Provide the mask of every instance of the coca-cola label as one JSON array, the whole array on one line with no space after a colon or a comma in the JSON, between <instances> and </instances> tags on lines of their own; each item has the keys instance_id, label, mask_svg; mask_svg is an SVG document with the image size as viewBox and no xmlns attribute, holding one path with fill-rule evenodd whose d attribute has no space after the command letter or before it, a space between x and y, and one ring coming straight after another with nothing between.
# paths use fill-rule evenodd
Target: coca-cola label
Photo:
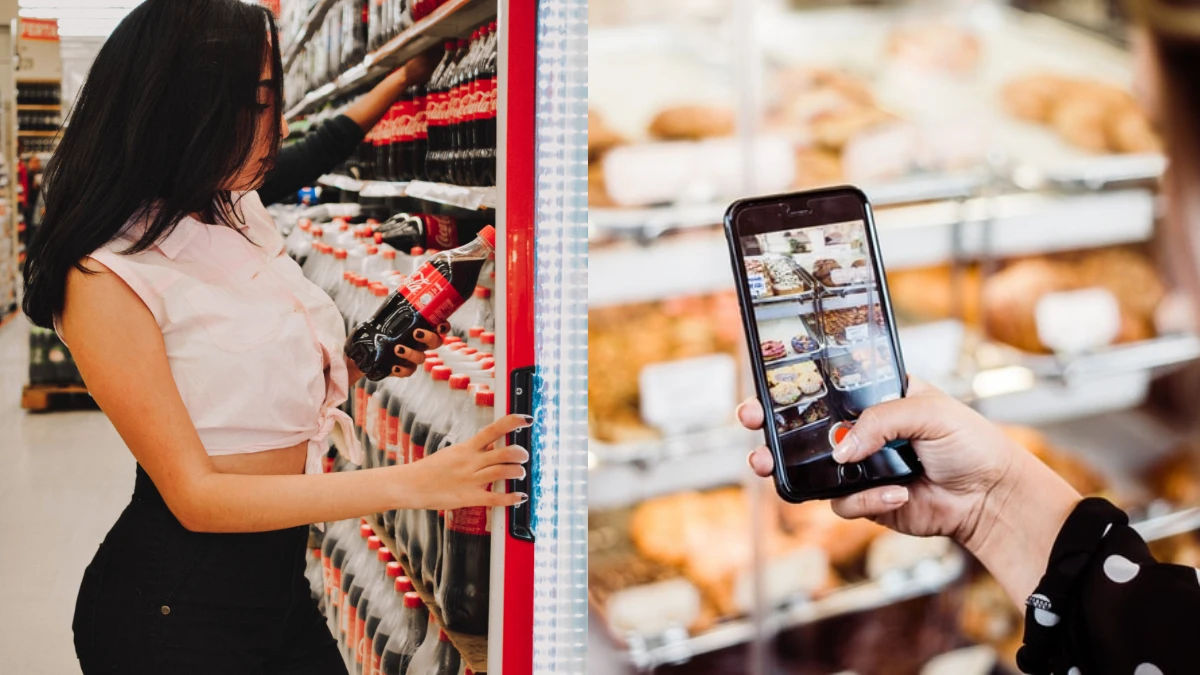
<instances>
[{"instance_id":1,"label":"coca-cola label","mask_svg":"<svg viewBox=\"0 0 1200 675\"><path fill-rule=\"evenodd\" d=\"M340 604L341 599L340 595L341 577L341 569L336 567L333 570L333 584L331 588L331 602L336 605Z\"/></svg>"},{"instance_id":2,"label":"coca-cola label","mask_svg":"<svg viewBox=\"0 0 1200 675\"><path fill-rule=\"evenodd\" d=\"M428 97L421 97L416 101L413 124L413 139L420 140L427 138L428 122Z\"/></svg>"},{"instance_id":3,"label":"coca-cola label","mask_svg":"<svg viewBox=\"0 0 1200 675\"><path fill-rule=\"evenodd\" d=\"M387 458L393 462L397 460L397 454L396 450L399 445L400 435L399 431L400 427L400 421L399 416L388 415L386 425L385 440L384 440L387 451Z\"/></svg>"},{"instance_id":4,"label":"coca-cola label","mask_svg":"<svg viewBox=\"0 0 1200 675\"><path fill-rule=\"evenodd\" d=\"M381 672L381 659L380 655L372 650L371 659L371 668L370 672L374 675Z\"/></svg>"},{"instance_id":5,"label":"coca-cola label","mask_svg":"<svg viewBox=\"0 0 1200 675\"><path fill-rule=\"evenodd\" d=\"M434 248L440 250L446 250L455 248L459 245L456 219L450 216L443 215L421 214L426 228L426 248Z\"/></svg>"},{"instance_id":6,"label":"coca-cola label","mask_svg":"<svg viewBox=\"0 0 1200 675\"><path fill-rule=\"evenodd\" d=\"M472 82L470 100L466 114L467 121L475 121L483 118L486 98L485 84L483 79L478 79Z\"/></svg>"},{"instance_id":7,"label":"coca-cola label","mask_svg":"<svg viewBox=\"0 0 1200 675\"><path fill-rule=\"evenodd\" d=\"M413 444L410 447L410 461L414 462L424 458L425 452L424 446Z\"/></svg>"},{"instance_id":8,"label":"coca-cola label","mask_svg":"<svg viewBox=\"0 0 1200 675\"><path fill-rule=\"evenodd\" d=\"M489 118L493 118L497 116L498 102L498 82L496 76L490 79L488 90L488 95L487 114Z\"/></svg>"},{"instance_id":9,"label":"coca-cola label","mask_svg":"<svg viewBox=\"0 0 1200 675\"><path fill-rule=\"evenodd\" d=\"M463 111L465 96L464 87L460 85L455 87L452 91L449 121L450 124L455 124L461 122L463 118Z\"/></svg>"},{"instance_id":10,"label":"coca-cola label","mask_svg":"<svg viewBox=\"0 0 1200 675\"><path fill-rule=\"evenodd\" d=\"M488 535L491 531L491 509L487 507L468 507L449 511L446 518L446 526L448 530L470 535Z\"/></svg>"},{"instance_id":11,"label":"coca-cola label","mask_svg":"<svg viewBox=\"0 0 1200 675\"><path fill-rule=\"evenodd\" d=\"M463 299L446 277L431 264L426 263L412 275L408 277L399 289L399 293L433 326L441 325L459 307L463 304Z\"/></svg>"},{"instance_id":12,"label":"coca-cola label","mask_svg":"<svg viewBox=\"0 0 1200 675\"><path fill-rule=\"evenodd\" d=\"M375 433L376 438L381 445L386 443L386 433L388 417L386 407L380 405L378 408L378 412Z\"/></svg>"},{"instance_id":13,"label":"coca-cola label","mask_svg":"<svg viewBox=\"0 0 1200 675\"><path fill-rule=\"evenodd\" d=\"M359 385L355 385L355 399L354 422L355 427L361 429L363 424L363 416L366 406L366 400L367 398L365 388Z\"/></svg>"},{"instance_id":14,"label":"coca-cola label","mask_svg":"<svg viewBox=\"0 0 1200 675\"><path fill-rule=\"evenodd\" d=\"M402 143L412 141L415 136L414 119L414 101L405 101L400 104L395 129L395 140Z\"/></svg>"},{"instance_id":15,"label":"coca-cola label","mask_svg":"<svg viewBox=\"0 0 1200 675\"><path fill-rule=\"evenodd\" d=\"M408 463L412 461L411 454L411 435L402 431L400 434L400 442L401 454L403 457L403 463Z\"/></svg>"}]
</instances>

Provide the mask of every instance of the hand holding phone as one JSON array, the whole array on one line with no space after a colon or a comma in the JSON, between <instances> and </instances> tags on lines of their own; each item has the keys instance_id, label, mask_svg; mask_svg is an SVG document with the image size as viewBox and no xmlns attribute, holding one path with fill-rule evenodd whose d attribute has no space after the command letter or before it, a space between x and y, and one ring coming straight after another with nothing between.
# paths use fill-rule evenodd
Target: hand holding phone
<instances>
[{"instance_id":1,"label":"hand holding phone","mask_svg":"<svg viewBox=\"0 0 1200 675\"><path fill-rule=\"evenodd\" d=\"M880 485L912 482L921 475L921 466L908 440L895 441L858 463L840 464L832 459L832 450L869 406L905 396L906 382L870 206L864 194L855 188L843 187L737 201L727 210L725 224L758 395L766 413L764 431L775 462L776 489L784 499L793 502L841 496Z\"/></svg>"}]
</instances>

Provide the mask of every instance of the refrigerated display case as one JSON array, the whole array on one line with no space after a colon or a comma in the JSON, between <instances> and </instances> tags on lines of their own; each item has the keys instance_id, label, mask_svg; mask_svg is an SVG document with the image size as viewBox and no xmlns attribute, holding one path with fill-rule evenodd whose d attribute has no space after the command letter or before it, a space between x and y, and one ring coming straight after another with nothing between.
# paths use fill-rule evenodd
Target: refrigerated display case
<instances>
[{"instance_id":1,"label":"refrigerated display case","mask_svg":"<svg viewBox=\"0 0 1200 675\"><path fill-rule=\"evenodd\" d=\"M918 673L938 653L982 644L931 672L1016 672L1011 660L1020 626L980 570L954 547L940 549L874 535L850 557L823 543L812 521L793 516L745 466L745 455L762 437L737 428L729 406L685 428L668 428L645 414L661 371L674 376L676 411L714 410L714 387L730 402L752 394L745 349L765 349L787 368L806 361L810 347L845 341L839 311L852 324L856 296L815 266L802 241L764 243L758 315L779 304L832 310L800 334L790 325L756 345L741 345L739 320L704 303L733 291L726 244L720 225L728 202L749 195L844 183L860 184L872 201L907 368L996 420L1085 494L1104 494L1128 510L1148 539L1172 539L1171 555L1187 559L1199 524L1196 498L1164 489L1163 479L1191 486L1195 475L1185 433L1161 418L1147 400L1152 383L1191 365L1200 355L1195 329L1168 316L1185 296L1170 284L1179 276L1160 258L1158 183L1166 162L1128 92L1134 74L1123 44L1045 15L999 2L887 3L791 2L708 3L693 15L685 5L646 7L611 0L593 3L589 110L591 370L591 672L798 672ZM755 602L730 605L713 592L714 568L733 575ZM708 542L691 556L717 559L694 565L666 547L667 532ZM788 589L783 568L821 578L820 550L837 581ZM1038 75L1056 84L1063 113L1029 112L1029 99L1045 104ZM712 354L729 355L737 364L736 386L705 386L716 379ZM801 398L784 425L819 424L820 414ZM702 338L725 327L736 339L718 348ZM739 514L736 527L713 516L712 503ZM1078 122L1082 107L1106 111L1100 119ZM880 579L870 571L883 558L896 561ZM679 306L693 306L689 322L673 318ZM699 335L700 354L677 346ZM774 293L775 269L784 277L783 294ZM904 658L880 662L905 644Z\"/></svg>"},{"instance_id":2,"label":"refrigerated display case","mask_svg":"<svg viewBox=\"0 0 1200 675\"><path fill-rule=\"evenodd\" d=\"M586 481L584 419L587 373L586 312L587 256L583 117L586 106L586 4L577 0L545 0L535 3L483 0L420 3L426 10L396 24L362 59L318 82L305 70L324 22L345 3L319 0L291 10L285 1L285 63L290 80L313 85L291 93L291 104L285 116L294 129L302 129L331 114L385 74L425 49L495 22L497 54L495 185L457 185L445 182L365 180L351 161L303 192L310 203L277 207L280 223L307 233L343 218L351 234L371 217L377 226L400 213L456 223L460 239L488 224L496 229L494 272L481 274L479 299L495 329L483 331L452 316L451 322L478 366L460 358L473 384L495 392L495 413L532 414L535 425L507 439L530 450L527 478L505 488L531 496L523 506L494 510L479 520L491 534L487 580L478 585L490 589L486 631L446 630L464 665L475 673L581 672L584 657L583 618L587 607L580 563L586 534ZM436 607L438 597L386 526L386 519L368 519L410 574L427 607ZM413 269L426 252L385 251ZM348 444L334 432L335 447L345 456Z\"/></svg>"}]
</instances>

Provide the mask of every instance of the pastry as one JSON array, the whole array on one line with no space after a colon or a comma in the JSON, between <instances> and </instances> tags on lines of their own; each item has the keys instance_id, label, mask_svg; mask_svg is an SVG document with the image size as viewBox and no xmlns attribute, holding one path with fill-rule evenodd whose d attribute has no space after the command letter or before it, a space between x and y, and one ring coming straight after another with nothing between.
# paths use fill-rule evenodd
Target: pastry
<instances>
[{"instance_id":1,"label":"pastry","mask_svg":"<svg viewBox=\"0 0 1200 675\"><path fill-rule=\"evenodd\" d=\"M807 425L828 418L829 414L825 401L820 399L811 404L800 413L800 420L801 426Z\"/></svg>"},{"instance_id":2,"label":"pastry","mask_svg":"<svg viewBox=\"0 0 1200 675\"><path fill-rule=\"evenodd\" d=\"M770 388L770 395L775 404L782 406L788 406L797 402L801 396L801 390L796 383L788 382L783 382Z\"/></svg>"},{"instance_id":3,"label":"pastry","mask_svg":"<svg viewBox=\"0 0 1200 675\"><path fill-rule=\"evenodd\" d=\"M1068 83L1067 78L1052 74L1039 73L1012 80L1002 88L1002 98L1006 109L1012 114L1020 118L1036 122L1048 122L1056 99L1061 96Z\"/></svg>"},{"instance_id":4,"label":"pastry","mask_svg":"<svg viewBox=\"0 0 1200 675\"><path fill-rule=\"evenodd\" d=\"M980 46L978 38L971 32L946 23L927 23L900 27L893 30L887 41L887 53L892 61L927 70L948 71L954 73L963 73L974 68L979 59Z\"/></svg>"},{"instance_id":5,"label":"pastry","mask_svg":"<svg viewBox=\"0 0 1200 675\"><path fill-rule=\"evenodd\" d=\"M589 163L588 172L588 200L589 206L602 208L616 206L607 192L604 177L603 165L599 162Z\"/></svg>"},{"instance_id":6,"label":"pastry","mask_svg":"<svg viewBox=\"0 0 1200 675\"><path fill-rule=\"evenodd\" d=\"M621 136L614 131L608 126L599 112L589 107L588 114L588 149L589 161L597 159L606 151L624 142Z\"/></svg>"},{"instance_id":7,"label":"pastry","mask_svg":"<svg viewBox=\"0 0 1200 675\"><path fill-rule=\"evenodd\" d=\"M812 189L840 184L845 180L843 170L842 159L839 152L821 148L799 148L795 154L796 163L795 184L796 189Z\"/></svg>"},{"instance_id":8,"label":"pastry","mask_svg":"<svg viewBox=\"0 0 1200 675\"><path fill-rule=\"evenodd\" d=\"M1094 152L1104 152L1108 150L1107 108L1091 97L1077 96L1069 96L1056 103L1050 115L1049 123L1062 138L1072 144Z\"/></svg>"},{"instance_id":9,"label":"pastry","mask_svg":"<svg viewBox=\"0 0 1200 675\"><path fill-rule=\"evenodd\" d=\"M907 314L920 319L932 320L954 318L962 318L967 325L975 326L979 319L981 276L977 265L966 268L956 275L950 265L934 267L897 270L889 270L887 274L889 291L893 307L897 314Z\"/></svg>"},{"instance_id":10,"label":"pastry","mask_svg":"<svg viewBox=\"0 0 1200 675\"><path fill-rule=\"evenodd\" d=\"M875 326L881 329L885 327L884 317L881 306L876 302L870 311L864 306L841 309L827 310L821 313L821 318L825 336L838 344L847 344L867 338L871 331L866 328L873 315Z\"/></svg>"},{"instance_id":11,"label":"pastry","mask_svg":"<svg viewBox=\"0 0 1200 675\"><path fill-rule=\"evenodd\" d=\"M798 354L804 354L816 351L820 348L820 344L813 338L805 333L792 338L791 343L792 349Z\"/></svg>"},{"instance_id":12,"label":"pastry","mask_svg":"<svg viewBox=\"0 0 1200 675\"><path fill-rule=\"evenodd\" d=\"M806 396L811 396L821 392L823 385L823 381L819 374L814 371L802 374L798 380L798 384L802 392Z\"/></svg>"},{"instance_id":13,"label":"pastry","mask_svg":"<svg viewBox=\"0 0 1200 675\"><path fill-rule=\"evenodd\" d=\"M1188 506L1200 505L1200 451L1194 443L1186 443L1153 465L1147 473L1147 482L1157 495L1175 505Z\"/></svg>"},{"instance_id":14,"label":"pastry","mask_svg":"<svg viewBox=\"0 0 1200 675\"><path fill-rule=\"evenodd\" d=\"M807 286L797 273L791 262L787 258L772 257L765 260L765 264L770 276L776 295L787 295L801 293L807 290Z\"/></svg>"},{"instance_id":15,"label":"pastry","mask_svg":"<svg viewBox=\"0 0 1200 675\"><path fill-rule=\"evenodd\" d=\"M848 110L821 114L812 121L811 127L812 135L818 146L831 150L841 150L856 136L896 119L893 115L872 106L859 106Z\"/></svg>"},{"instance_id":16,"label":"pastry","mask_svg":"<svg viewBox=\"0 0 1200 675\"><path fill-rule=\"evenodd\" d=\"M768 340L761 343L762 356L765 361L777 360L786 356L786 348L782 341L774 340Z\"/></svg>"},{"instance_id":17,"label":"pastry","mask_svg":"<svg viewBox=\"0 0 1200 675\"><path fill-rule=\"evenodd\" d=\"M655 116L650 125L649 131L652 136L664 140L698 140L709 138L731 136L735 130L735 117L732 110L722 107L699 105L682 105L664 109Z\"/></svg>"},{"instance_id":18,"label":"pastry","mask_svg":"<svg viewBox=\"0 0 1200 675\"><path fill-rule=\"evenodd\" d=\"M1133 108L1128 108L1111 115L1107 122L1108 145L1115 151L1125 153L1161 153L1163 149L1162 140L1153 127L1147 116L1140 110Z\"/></svg>"}]
</instances>

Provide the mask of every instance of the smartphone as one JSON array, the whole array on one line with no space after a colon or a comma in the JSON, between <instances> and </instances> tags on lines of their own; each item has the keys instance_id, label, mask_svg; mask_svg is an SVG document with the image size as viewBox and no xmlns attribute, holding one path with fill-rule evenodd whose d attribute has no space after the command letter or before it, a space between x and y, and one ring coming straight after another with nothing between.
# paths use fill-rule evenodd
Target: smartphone
<instances>
[{"instance_id":1,"label":"smartphone","mask_svg":"<svg viewBox=\"0 0 1200 675\"><path fill-rule=\"evenodd\" d=\"M832 459L832 450L869 406L905 396L907 379L900 350L870 205L865 194L852 186L738 200L726 211L725 224L758 397L765 410L764 432L775 461L775 481L779 496L790 502L833 498L881 485L909 483L923 472L909 440L894 441L860 463L840 465Z\"/></svg>"}]
</instances>

